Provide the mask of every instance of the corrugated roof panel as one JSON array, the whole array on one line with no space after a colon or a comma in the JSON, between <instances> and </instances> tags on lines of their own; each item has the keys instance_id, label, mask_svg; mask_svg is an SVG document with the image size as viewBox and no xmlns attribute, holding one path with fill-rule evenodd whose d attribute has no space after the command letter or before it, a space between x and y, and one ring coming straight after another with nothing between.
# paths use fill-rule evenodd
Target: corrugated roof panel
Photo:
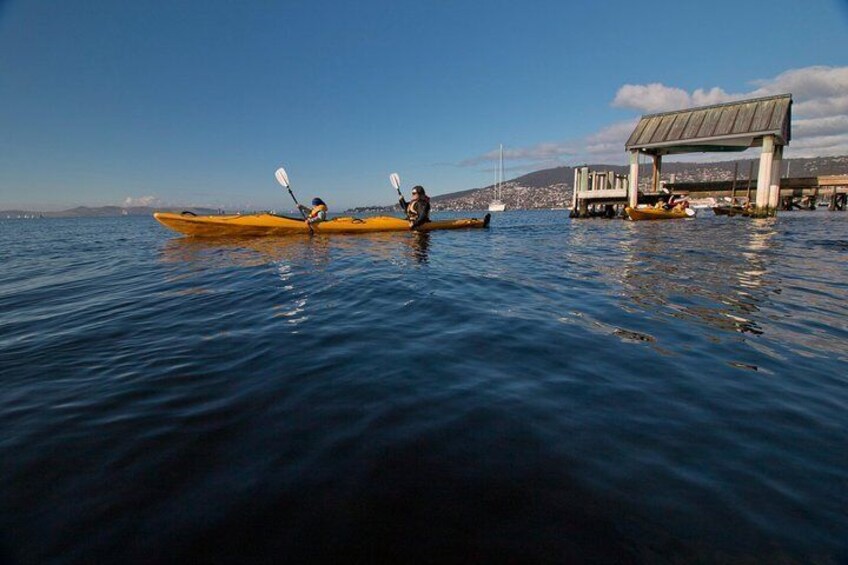
<instances>
[{"instance_id":1,"label":"corrugated roof panel","mask_svg":"<svg viewBox=\"0 0 848 565\"><path fill-rule=\"evenodd\" d=\"M740 104L738 113L731 133L745 133L751 131L750 126L751 126L755 111L757 107L757 103L748 103L746 104Z\"/></svg>"},{"instance_id":2,"label":"corrugated roof panel","mask_svg":"<svg viewBox=\"0 0 848 565\"><path fill-rule=\"evenodd\" d=\"M774 109L774 101L769 100L758 104L757 110L756 110L752 125L752 131L763 131L768 130L771 122Z\"/></svg>"},{"instance_id":3,"label":"corrugated roof panel","mask_svg":"<svg viewBox=\"0 0 848 565\"><path fill-rule=\"evenodd\" d=\"M707 113L705 110L697 110L688 114L691 116L682 134L678 139L692 139L696 137L699 130Z\"/></svg>"},{"instance_id":4,"label":"corrugated roof panel","mask_svg":"<svg viewBox=\"0 0 848 565\"><path fill-rule=\"evenodd\" d=\"M675 114L675 118L667 136L668 139L680 139L688 123L693 115L693 113L682 113L680 114Z\"/></svg>"},{"instance_id":5,"label":"corrugated roof panel","mask_svg":"<svg viewBox=\"0 0 848 565\"><path fill-rule=\"evenodd\" d=\"M738 106L732 106L722 109L717 127L713 135L725 135L731 133L739 108Z\"/></svg>"},{"instance_id":6,"label":"corrugated roof panel","mask_svg":"<svg viewBox=\"0 0 848 565\"><path fill-rule=\"evenodd\" d=\"M660 142L665 141L668 134L674 121L678 114L670 114L662 117L655 133L653 137L655 141Z\"/></svg>"},{"instance_id":7,"label":"corrugated roof panel","mask_svg":"<svg viewBox=\"0 0 848 565\"><path fill-rule=\"evenodd\" d=\"M659 119L655 118L652 118L647 121L644 131L640 137L639 142L641 144L654 142L653 136L659 124Z\"/></svg>"},{"instance_id":8,"label":"corrugated roof panel","mask_svg":"<svg viewBox=\"0 0 848 565\"><path fill-rule=\"evenodd\" d=\"M647 124L647 120L640 120L633 132L631 134L627 142L626 141L626 146L635 145L642 134Z\"/></svg>"},{"instance_id":9,"label":"corrugated roof panel","mask_svg":"<svg viewBox=\"0 0 848 565\"><path fill-rule=\"evenodd\" d=\"M783 126L784 116L786 115L788 108L788 100L774 100L774 109L771 118L770 124L768 129L777 130L782 130Z\"/></svg>"},{"instance_id":10,"label":"corrugated roof panel","mask_svg":"<svg viewBox=\"0 0 848 565\"><path fill-rule=\"evenodd\" d=\"M721 110L716 108L712 108L707 110L702 124L697 134L697 138L709 137L713 135L719 120L721 114Z\"/></svg>"}]
</instances>

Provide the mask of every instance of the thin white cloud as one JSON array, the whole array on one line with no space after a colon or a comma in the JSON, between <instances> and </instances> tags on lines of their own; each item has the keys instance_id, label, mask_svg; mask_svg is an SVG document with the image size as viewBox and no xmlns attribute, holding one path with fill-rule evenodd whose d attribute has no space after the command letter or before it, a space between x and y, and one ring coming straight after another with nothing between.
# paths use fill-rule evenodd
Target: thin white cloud
<instances>
[{"instance_id":1,"label":"thin white cloud","mask_svg":"<svg viewBox=\"0 0 848 565\"><path fill-rule=\"evenodd\" d=\"M691 106L702 106L718 104L729 102L745 98L744 94L727 93L722 89L718 87L714 87L708 90L697 89L692 93L691 100Z\"/></svg>"},{"instance_id":2,"label":"thin white cloud","mask_svg":"<svg viewBox=\"0 0 848 565\"><path fill-rule=\"evenodd\" d=\"M512 161L543 161L576 154L577 152L574 147L566 143L540 143L534 146L523 148L504 148L504 159ZM485 163L497 161L499 158L499 149L495 149L486 153L460 161L458 164L463 167L476 166Z\"/></svg>"},{"instance_id":3,"label":"thin white cloud","mask_svg":"<svg viewBox=\"0 0 848 565\"><path fill-rule=\"evenodd\" d=\"M615 123L602 129L596 133L585 138L585 152L593 156L608 156L615 155L615 157L620 159L623 146L624 143L632 132L638 122L638 117L633 119Z\"/></svg>"},{"instance_id":4,"label":"thin white cloud","mask_svg":"<svg viewBox=\"0 0 848 565\"><path fill-rule=\"evenodd\" d=\"M751 82L759 87L752 92L756 95L762 95L777 94L788 91L801 98L810 99L843 95L848 87L848 67L812 66L804 68L788 70L770 79L759 79Z\"/></svg>"},{"instance_id":5,"label":"thin white cloud","mask_svg":"<svg viewBox=\"0 0 848 565\"><path fill-rule=\"evenodd\" d=\"M800 101L792 107L796 115L800 116L804 116L812 118L817 117L825 117L843 114L848 114L848 93L841 96L836 96Z\"/></svg>"},{"instance_id":6,"label":"thin white cloud","mask_svg":"<svg viewBox=\"0 0 848 565\"><path fill-rule=\"evenodd\" d=\"M792 141L787 152L789 157L806 157L825 156L844 155L848 154L848 133L834 135L827 135L808 137Z\"/></svg>"},{"instance_id":7,"label":"thin white cloud","mask_svg":"<svg viewBox=\"0 0 848 565\"><path fill-rule=\"evenodd\" d=\"M792 132L794 137L799 140L805 137L809 137L838 134L843 134L848 132L848 115L843 114L826 117L806 119L799 119L793 120L792 127Z\"/></svg>"},{"instance_id":8,"label":"thin white cloud","mask_svg":"<svg viewBox=\"0 0 848 565\"><path fill-rule=\"evenodd\" d=\"M123 207L137 207L154 206L162 204L160 200L157 196L147 195L149 196L133 197L128 197L124 200Z\"/></svg>"},{"instance_id":9,"label":"thin white cloud","mask_svg":"<svg viewBox=\"0 0 848 565\"><path fill-rule=\"evenodd\" d=\"M626 84L620 87L612 103L613 107L628 108L649 113L658 112L670 109L687 107L691 105L691 97L684 89L669 87L659 83L652 83L645 85Z\"/></svg>"}]
</instances>

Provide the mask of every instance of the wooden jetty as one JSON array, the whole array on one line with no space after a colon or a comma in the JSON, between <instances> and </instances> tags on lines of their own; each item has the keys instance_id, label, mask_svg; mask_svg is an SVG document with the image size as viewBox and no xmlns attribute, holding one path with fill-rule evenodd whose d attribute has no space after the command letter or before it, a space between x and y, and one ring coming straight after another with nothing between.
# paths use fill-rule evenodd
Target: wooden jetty
<instances>
[{"instance_id":1,"label":"wooden jetty","mask_svg":"<svg viewBox=\"0 0 848 565\"><path fill-rule=\"evenodd\" d=\"M629 180L627 175L621 175L611 171L599 172L590 170L585 166L574 169L572 216L584 218L593 216L614 217L617 213L617 206L627 202L629 191Z\"/></svg>"},{"instance_id":2,"label":"wooden jetty","mask_svg":"<svg viewBox=\"0 0 848 565\"><path fill-rule=\"evenodd\" d=\"M824 176L787 178L779 179L779 197L778 206L779 210L802 209L814 209L821 200L828 201L828 210L844 211L848 202L848 175L822 175ZM748 178L740 183L735 180L702 182L671 182L664 185L665 189L676 195L688 196L694 198L728 198L732 201L745 195L745 202L750 202L751 184L757 180Z\"/></svg>"},{"instance_id":3,"label":"wooden jetty","mask_svg":"<svg viewBox=\"0 0 848 565\"><path fill-rule=\"evenodd\" d=\"M669 183L661 193L660 179L663 156L697 152L741 152L753 147L762 147L757 175L751 169L746 186L747 201L752 203L751 215L758 217L774 215L776 211L802 205L798 199L830 197L830 209L843 210L848 204L848 182L845 175L781 179L780 174L784 148L791 140L791 93L642 116L625 145L630 155L630 175L618 175L612 172L590 171L585 167L575 170L572 215L579 218L597 215L614 216L617 207L627 205L635 208L640 203L650 203L669 196L668 192L696 196L736 196L737 180L708 183ZM639 160L643 155L651 159L653 165L649 190L639 192Z\"/></svg>"}]
</instances>

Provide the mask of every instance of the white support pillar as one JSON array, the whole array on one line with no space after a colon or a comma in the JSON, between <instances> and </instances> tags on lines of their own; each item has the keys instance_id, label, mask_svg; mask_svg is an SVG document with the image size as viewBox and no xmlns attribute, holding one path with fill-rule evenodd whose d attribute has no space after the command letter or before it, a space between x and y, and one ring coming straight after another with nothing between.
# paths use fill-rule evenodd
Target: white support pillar
<instances>
[{"instance_id":1,"label":"white support pillar","mask_svg":"<svg viewBox=\"0 0 848 565\"><path fill-rule=\"evenodd\" d=\"M773 156L771 183L769 189L769 196L768 205L770 209L777 210L780 205L780 192L781 176L782 162L783 146L777 145L774 150Z\"/></svg>"},{"instance_id":2,"label":"white support pillar","mask_svg":"<svg viewBox=\"0 0 848 565\"><path fill-rule=\"evenodd\" d=\"M579 189L581 192L585 192L589 190L589 166L583 166L580 170L580 178ZM588 214L588 201L584 198L578 202L578 213L579 217L586 217Z\"/></svg>"},{"instance_id":3,"label":"white support pillar","mask_svg":"<svg viewBox=\"0 0 848 565\"><path fill-rule=\"evenodd\" d=\"M653 161L652 191L656 193L659 191L659 183L661 172L662 163L662 159L661 155L652 155Z\"/></svg>"},{"instance_id":4,"label":"white support pillar","mask_svg":"<svg viewBox=\"0 0 848 565\"><path fill-rule=\"evenodd\" d=\"M578 202L577 194L579 189L580 169L579 167L575 167L574 170L573 196L572 210L576 212L577 210L577 200Z\"/></svg>"},{"instance_id":5,"label":"white support pillar","mask_svg":"<svg viewBox=\"0 0 848 565\"><path fill-rule=\"evenodd\" d=\"M759 164L759 170L755 200L756 207L758 215L767 213L767 209L769 202L774 155L774 136L768 135L763 138L762 151Z\"/></svg>"},{"instance_id":6,"label":"white support pillar","mask_svg":"<svg viewBox=\"0 0 848 565\"><path fill-rule=\"evenodd\" d=\"M638 183L639 177L638 154L638 150L634 150L630 152L630 169L628 195L628 203L631 208L635 208L638 203Z\"/></svg>"}]
</instances>

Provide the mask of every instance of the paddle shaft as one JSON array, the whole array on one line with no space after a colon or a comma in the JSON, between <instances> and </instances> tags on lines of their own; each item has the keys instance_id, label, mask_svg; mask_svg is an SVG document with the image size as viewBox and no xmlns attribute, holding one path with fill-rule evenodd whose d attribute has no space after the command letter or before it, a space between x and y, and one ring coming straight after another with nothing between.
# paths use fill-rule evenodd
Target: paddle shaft
<instances>
[{"instance_id":1,"label":"paddle shaft","mask_svg":"<svg viewBox=\"0 0 848 565\"><path fill-rule=\"evenodd\" d=\"M305 221L308 220L307 216L295 196L290 186L287 187L288 191ZM310 234L313 234L314 232L312 225L307 221L307 226L309 229Z\"/></svg>"},{"instance_id":2,"label":"paddle shaft","mask_svg":"<svg viewBox=\"0 0 848 565\"><path fill-rule=\"evenodd\" d=\"M315 234L312 226L309 222L306 214L294 195L290 187L289 186L288 190L298 208L298 209L306 222L309 229L310 235Z\"/></svg>"},{"instance_id":3,"label":"paddle shaft","mask_svg":"<svg viewBox=\"0 0 848 565\"><path fill-rule=\"evenodd\" d=\"M308 219L306 215L290 187L288 187L288 191L290 195L295 203L304 219Z\"/></svg>"}]
</instances>

